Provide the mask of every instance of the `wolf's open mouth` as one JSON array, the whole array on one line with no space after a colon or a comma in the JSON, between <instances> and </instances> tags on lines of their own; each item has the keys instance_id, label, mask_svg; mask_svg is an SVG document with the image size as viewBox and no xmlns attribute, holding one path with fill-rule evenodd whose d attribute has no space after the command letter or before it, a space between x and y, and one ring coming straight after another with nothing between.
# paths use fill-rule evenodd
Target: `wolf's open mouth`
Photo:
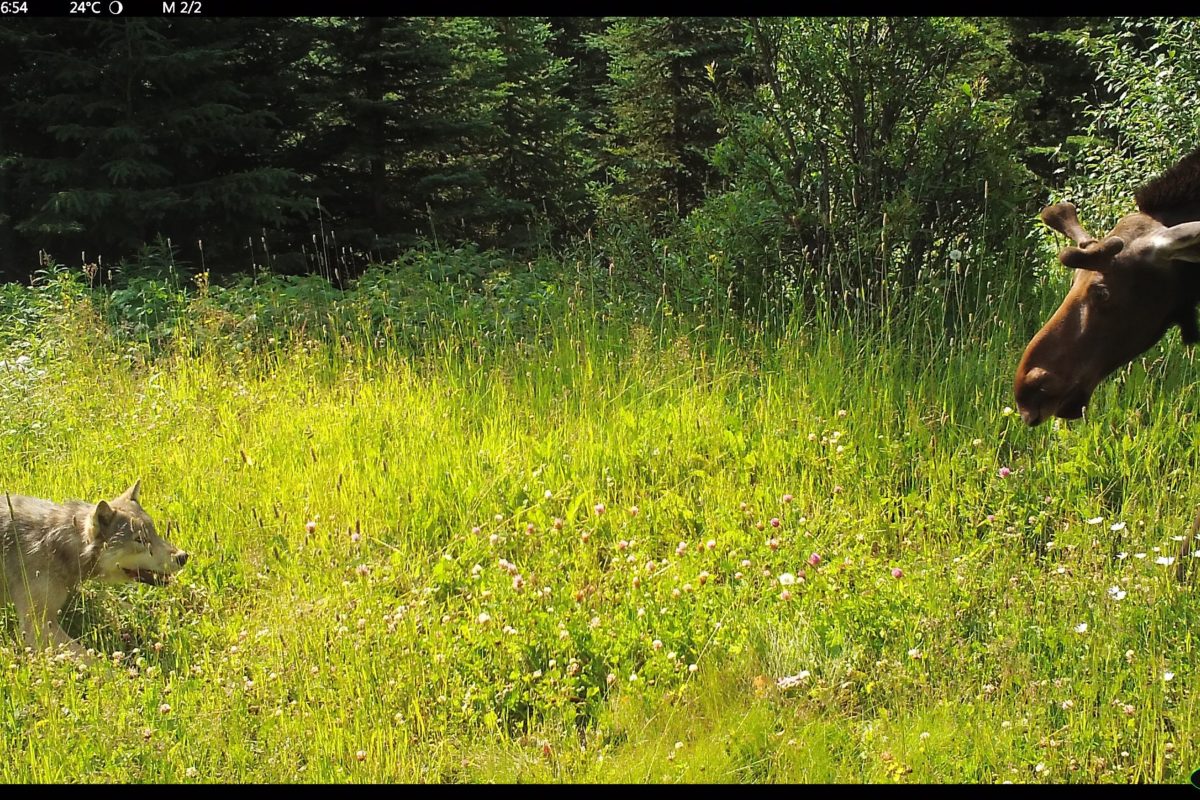
<instances>
[{"instance_id":1,"label":"wolf's open mouth","mask_svg":"<svg viewBox=\"0 0 1200 800\"><path fill-rule=\"evenodd\" d=\"M123 569L128 579L150 585L159 586L165 585L169 580L168 575L150 570L141 570Z\"/></svg>"}]
</instances>

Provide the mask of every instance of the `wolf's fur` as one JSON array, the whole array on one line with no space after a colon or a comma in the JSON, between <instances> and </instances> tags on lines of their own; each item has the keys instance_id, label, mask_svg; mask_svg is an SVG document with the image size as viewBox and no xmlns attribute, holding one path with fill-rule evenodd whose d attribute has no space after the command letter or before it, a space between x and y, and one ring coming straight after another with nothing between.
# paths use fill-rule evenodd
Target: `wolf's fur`
<instances>
[{"instance_id":1,"label":"wolf's fur","mask_svg":"<svg viewBox=\"0 0 1200 800\"><path fill-rule=\"evenodd\" d=\"M188 555L159 536L150 518L138 503L140 481L114 500L95 503L73 500L60 504L41 499L17 495L0 494L0 603L10 601L15 605L26 644L35 649L60 645L80 655L86 651L59 626L58 614L71 592L86 578L112 582L138 581L160 586L184 565Z\"/></svg>"}]
</instances>

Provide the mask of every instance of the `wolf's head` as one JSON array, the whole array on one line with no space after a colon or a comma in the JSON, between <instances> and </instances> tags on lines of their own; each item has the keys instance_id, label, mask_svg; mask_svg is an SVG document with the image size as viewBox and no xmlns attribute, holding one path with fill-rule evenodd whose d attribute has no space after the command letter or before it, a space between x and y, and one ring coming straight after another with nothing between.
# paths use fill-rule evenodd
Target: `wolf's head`
<instances>
[{"instance_id":1,"label":"wolf's head","mask_svg":"<svg viewBox=\"0 0 1200 800\"><path fill-rule=\"evenodd\" d=\"M89 523L92 541L100 547L93 576L102 581L111 582L137 581L152 585L162 585L187 562L188 555L158 535L153 522L138 503L140 481L136 481L126 492L110 502L101 500L96 506Z\"/></svg>"}]
</instances>

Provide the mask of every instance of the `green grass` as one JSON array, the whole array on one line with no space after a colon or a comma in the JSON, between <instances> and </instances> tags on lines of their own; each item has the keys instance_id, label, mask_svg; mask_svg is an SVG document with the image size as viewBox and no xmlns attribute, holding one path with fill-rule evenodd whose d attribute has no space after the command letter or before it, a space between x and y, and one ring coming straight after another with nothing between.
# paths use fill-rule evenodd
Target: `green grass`
<instances>
[{"instance_id":1,"label":"green grass","mask_svg":"<svg viewBox=\"0 0 1200 800\"><path fill-rule=\"evenodd\" d=\"M11 608L0 619L0 781L678 781L993 782L1184 781L1197 765L1197 594L1155 558L1175 556L1199 500L1196 368L1175 335L1097 392L1088 421L1028 429L1011 413L1011 371L1031 329L999 310L948 335L924 320L881 331L813 324L767 333L720 320L610 315L586 307L537 317L531 335L489 338L463 321L446 325L419 350L365 334L288 339L262 348L177 347L152 357L114 341L81 302L24 345L42 370L0 401L0 484L8 491L60 499L113 497L140 476L144 506L193 557L171 587L86 587L67 619L68 630L105 655L89 667L23 653ZM803 575L781 599L780 574Z\"/></svg>"}]
</instances>

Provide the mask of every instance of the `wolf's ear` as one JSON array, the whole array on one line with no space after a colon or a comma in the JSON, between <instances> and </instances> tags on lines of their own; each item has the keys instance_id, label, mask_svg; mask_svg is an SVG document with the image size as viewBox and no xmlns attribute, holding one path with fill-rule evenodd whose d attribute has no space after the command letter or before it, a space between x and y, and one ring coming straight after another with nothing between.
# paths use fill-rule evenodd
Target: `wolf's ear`
<instances>
[{"instance_id":1,"label":"wolf's ear","mask_svg":"<svg viewBox=\"0 0 1200 800\"><path fill-rule=\"evenodd\" d=\"M137 479L133 485L117 498L117 501L129 501L138 502L138 499L140 487L140 479Z\"/></svg>"},{"instance_id":2,"label":"wolf's ear","mask_svg":"<svg viewBox=\"0 0 1200 800\"><path fill-rule=\"evenodd\" d=\"M97 505L92 517L93 524L92 527L93 537L100 539L105 538L111 529L115 516L115 512L106 501L100 500Z\"/></svg>"}]
</instances>

